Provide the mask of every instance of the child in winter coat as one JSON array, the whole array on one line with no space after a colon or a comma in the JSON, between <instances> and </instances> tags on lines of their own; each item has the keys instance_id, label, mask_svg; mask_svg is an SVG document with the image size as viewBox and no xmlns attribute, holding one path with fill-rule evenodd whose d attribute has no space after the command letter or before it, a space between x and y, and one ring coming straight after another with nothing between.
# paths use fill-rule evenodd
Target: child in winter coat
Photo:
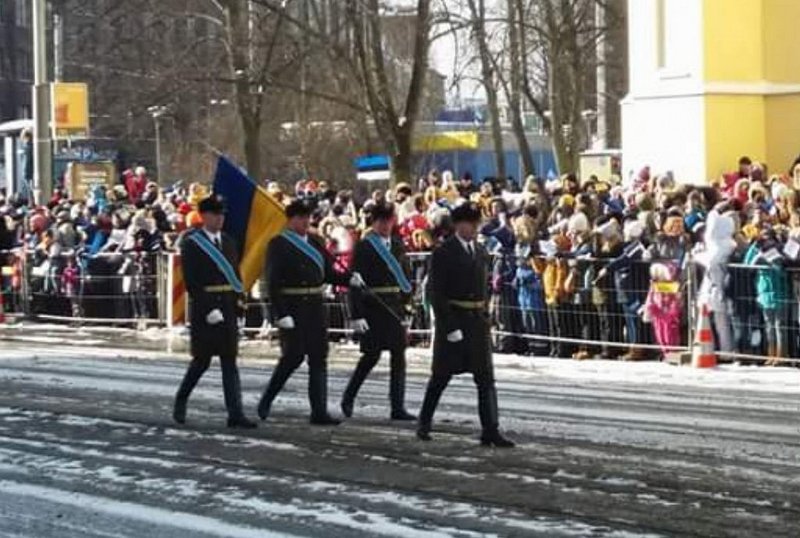
<instances>
[{"instance_id":1,"label":"child in winter coat","mask_svg":"<svg viewBox=\"0 0 800 538\"><path fill-rule=\"evenodd\" d=\"M788 298L788 281L786 271L781 265L784 260L782 255L779 251L775 235L772 230L765 230L757 242L752 244L745 255L744 262L748 265L763 266L757 271L756 280L757 301L762 311L765 328L769 359L765 364L773 366L779 364L780 358L786 357L787 345L787 330L786 305Z\"/></svg>"},{"instance_id":2,"label":"child in winter coat","mask_svg":"<svg viewBox=\"0 0 800 538\"><path fill-rule=\"evenodd\" d=\"M61 278L62 290L64 294L70 301L72 317L76 318L81 317L80 292L79 294L80 278L80 269L77 264L74 257L68 257L67 264L62 271Z\"/></svg>"},{"instance_id":3,"label":"child in winter coat","mask_svg":"<svg viewBox=\"0 0 800 538\"><path fill-rule=\"evenodd\" d=\"M518 257L518 264L514 280L514 287L517 292L517 299L520 310L521 320L524 333L531 335L548 336L547 314L541 277L533 270L533 258L530 245L518 245L517 253ZM549 344L543 340L533 340L528 342L527 348L528 352L535 356L546 356L550 350Z\"/></svg>"},{"instance_id":4,"label":"child in winter coat","mask_svg":"<svg viewBox=\"0 0 800 538\"><path fill-rule=\"evenodd\" d=\"M680 330L682 311L682 301L680 291L679 272L674 263L668 262L664 263L653 263L650 268L651 286L645 304L646 314L652 324L655 338L663 354L680 345Z\"/></svg>"}]
</instances>

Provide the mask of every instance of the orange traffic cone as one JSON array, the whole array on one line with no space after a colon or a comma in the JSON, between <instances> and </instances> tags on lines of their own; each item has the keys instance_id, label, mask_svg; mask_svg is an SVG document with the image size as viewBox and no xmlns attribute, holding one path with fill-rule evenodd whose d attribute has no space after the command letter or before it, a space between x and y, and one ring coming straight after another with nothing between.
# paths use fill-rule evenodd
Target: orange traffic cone
<instances>
[{"instance_id":1,"label":"orange traffic cone","mask_svg":"<svg viewBox=\"0 0 800 538\"><path fill-rule=\"evenodd\" d=\"M714 349L714 344L710 321L710 314L707 305L701 305L698 321L698 325L692 352L692 366L696 368L713 368L717 366L717 356Z\"/></svg>"}]
</instances>

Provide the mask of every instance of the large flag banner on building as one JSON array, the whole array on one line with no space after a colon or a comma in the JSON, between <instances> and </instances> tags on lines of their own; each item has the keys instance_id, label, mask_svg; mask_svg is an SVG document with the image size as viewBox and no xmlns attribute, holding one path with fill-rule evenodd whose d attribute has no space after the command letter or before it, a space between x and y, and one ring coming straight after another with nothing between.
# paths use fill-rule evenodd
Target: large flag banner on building
<instances>
[{"instance_id":1,"label":"large flag banner on building","mask_svg":"<svg viewBox=\"0 0 800 538\"><path fill-rule=\"evenodd\" d=\"M224 231L235 239L241 251L240 271L244 288L249 291L262 273L264 268L266 246L273 237L280 233L286 223L286 219L283 206L247 176L245 172L222 155L218 160L213 187L214 193L222 195L226 201L227 211L224 227Z\"/></svg>"}]
</instances>

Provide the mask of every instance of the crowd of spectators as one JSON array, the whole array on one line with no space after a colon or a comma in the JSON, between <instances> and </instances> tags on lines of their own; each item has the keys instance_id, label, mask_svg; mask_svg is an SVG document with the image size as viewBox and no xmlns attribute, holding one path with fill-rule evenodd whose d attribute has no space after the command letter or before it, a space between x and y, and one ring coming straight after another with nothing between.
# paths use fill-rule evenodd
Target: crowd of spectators
<instances>
[{"instance_id":1,"label":"crowd of spectators","mask_svg":"<svg viewBox=\"0 0 800 538\"><path fill-rule=\"evenodd\" d=\"M70 198L63 189L56 189L48 203L34 207L21 197L0 195L0 260L5 267L14 267L24 255L29 274L30 292L34 300L34 311L78 316L127 318L146 317L155 313L157 257L159 251L173 249L181 233L188 227L202 224L195 204L207 195L207 189L199 184L163 188L148 179L146 169L137 167L123 173L121 183L109 189L96 187L83 199Z\"/></svg>"},{"instance_id":2,"label":"crowd of spectators","mask_svg":"<svg viewBox=\"0 0 800 538\"><path fill-rule=\"evenodd\" d=\"M355 242L368 223L370 206L383 199L396 204L397 231L413 258L419 294L424 295L426 253L450 233L450 209L468 201L478 204L484 216L480 236L491 255L491 313L497 332L497 348L501 351L583 359L594 357L634 359L657 357L687 344L688 322L695 309L688 296L708 310L719 351L764 356L770 361L800 353L800 272L794 270L800 256L800 164L785 174L768 174L767 166L743 157L735 170L722 176L716 183L693 186L677 181L669 172L654 174L647 167L627 180L587 178L581 181L573 175L544 179L531 177L520 183L487 178L478 182L467 174L457 178L450 172L431 171L413 186L404 182L388 190L375 189L358 201L351 191L332 189L325 181L301 180L291 188L273 181L264 184L269 193L284 203L293 198L306 198L316 206L313 223L339 261L346 266ZM85 292L82 275L128 277L128 288L155 272L152 253L173 249L182 231L201 224L195 205L209 193L203 184L157 186L141 166L124 172L119 184L110 189L96 188L83 200L72 200L59 190L45 206L31 207L22 199L0 197L0 253L23 247L36 269L38 293L74 297ZM134 316L154 308L139 300L127 309ZM113 292L95 277L101 295ZM72 300L72 315L85 312Z\"/></svg>"},{"instance_id":3,"label":"crowd of spectators","mask_svg":"<svg viewBox=\"0 0 800 538\"><path fill-rule=\"evenodd\" d=\"M449 233L449 210L467 200L478 205L485 217L480 236L492 255L491 313L497 333L497 348L503 351L584 359L596 357L634 360L657 357L690 344L688 323L699 313L708 312L718 350L724 354L766 356L769 364L800 353L800 203L800 167L796 162L788 173L769 175L766 166L743 156L738 167L712 184L693 185L678 183L671 173L654 174L646 167L628 181L588 179L581 181L572 174L546 180L530 177L521 185L489 179L477 183L468 175L455 179L451 173L432 171L415 186L400 184L388 192L375 190L363 205L354 204L348 192L333 192L323 183L299 182L293 195L313 198L318 205L316 226L327 240L332 253L346 259L368 218L370 204L384 198L395 203L398 215L397 231L412 254L429 251Z\"/></svg>"}]
</instances>

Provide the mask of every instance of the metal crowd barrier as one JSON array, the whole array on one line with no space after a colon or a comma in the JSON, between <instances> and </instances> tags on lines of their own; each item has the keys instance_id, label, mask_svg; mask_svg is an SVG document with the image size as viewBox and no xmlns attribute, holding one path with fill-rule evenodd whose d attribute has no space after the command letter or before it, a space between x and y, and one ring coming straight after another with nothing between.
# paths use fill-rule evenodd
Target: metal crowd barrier
<instances>
[{"instance_id":1,"label":"metal crowd barrier","mask_svg":"<svg viewBox=\"0 0 800 538\"><path fill-rule=\"evenodd\" d=\"M727 264L727 284L724 303L712 313L711 322L717 345L717 354L724 359L757 364L766 360L772 364L800 364L800 284L800 267L793 264L779 264L767 265L763 263L756 265L747 265L740 263Z\"/></svg>"},{"instance_id":2,"label":"metal crowd barrier","mask_svg":"<svg viewBox=\"0 0 800 538\"><path fill-rule=\"evenodd\" d=\"M134 324L141 326L162 323L160 296L162 272L158 253L101 253L89 256L79 252L66 254L49 254L21 249L4 253L3 280L4 304L9 304L13 312L35 320L89 324ZM19 285L13 285L18 277Z\"/></svg>"},{"instance_id":3,"label":"metal crowd barrier","mask_svg":"<svg viewBox=\"0 0 800 538\"><path fill-rule=\"evenodd\" d=\"M625 297L618 293L612 275L597 280L598 273L611 260L607 259L532 258L519 259L515 256L494 255L490 263L490 288L489 315L492 323L495 351L529 355L586 358L602 357L616 358L626 354L634 358L655 358L666 352L687 352L691 341L690 302L688 291L688 270L676 284L674 293L679 307L678 328L668 346L659 343L652 326L660 320L645 320L643 313L651 287L649 273L650 261L633 261L629 269L633 275L633 286L623 290ZM425 288L430 253L412 253L409 258L416 290L411 302L412 318L412 342L429 345L433 318ZM348 333L348 315L331 315L331 327L337 334ZM332 299L328 304L329 312L347 312L346 296L339 303ZM557 289L547 291L545 282L554 272L562 274Z\"/></svg>"},{"instance_id":4,"label":"metal crowd barrier","mask_svg":"<svg viewBox=\"0 0 800 538\"><path fill-rule=\"evenodd\" d=\"M652 283L650 273L653 260L634 260L625 267L628 277L621 286L618 271L601 274L611 259L556 257L521 258L496 255L490 260L490 312L495 350L506 353L580 358L657 358L669 353L690 351L696 330L698 297L705 273L703 266L688 258L670 282ZM175 253L135 254L105 254L84 258L76 287L65 291L62 277L66 261L17 252L2 252L2 291L6 313L37 319L80 323L177 326L187 323L189 305L182 279L179 256ZM729 264L724 305L711 313L711 323L719 358L744 362L798 364L800 355L800 267ZM425 293L430 253L409 253L415 291L411 303L411 344L430 345L434 318ZM330 288L325 301L332 339L352 339L350 312L345 289ZM249 336L270 335L269 306L260 283L251 294L245 331ZM777 293L765 298L764 283L778 283Z\"/></svg>"}]
</instances>

